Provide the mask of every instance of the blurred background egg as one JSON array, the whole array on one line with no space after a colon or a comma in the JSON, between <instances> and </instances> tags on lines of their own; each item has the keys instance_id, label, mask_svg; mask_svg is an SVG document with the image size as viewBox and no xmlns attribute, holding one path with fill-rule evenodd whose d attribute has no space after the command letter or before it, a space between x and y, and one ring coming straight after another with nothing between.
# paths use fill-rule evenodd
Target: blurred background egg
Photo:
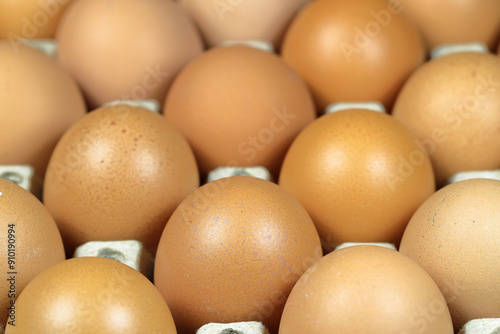
<instances>
[{"instance_id":1,"label":"blurred background egg","mask_svg":"<svg viewBox=\"0 0 500 334\"><path fill-rule=\"evenodd\" d=\"M225 46L211 49L187 65L175 80L165 102L164 114L167 120L180 129L191 144L203 175L220 166L253 166L260 165L269 169L273 175L277 175L283 158L290 144L301 129L314 120L316 113L311 95L301 78L274 54L246 46Z\"/></svg>"},{"instance_id":2,"label":"blurred background egg","mask_svg":"<svg viewBox=\"0 0 500 334\"><path fill-rule=\"evenodd\" d=\"M66 260L46 270L39 275L28 285L19 298L16 304L18 315L15 326L8 326L5 334L44 333L60 334L75 333L89 333L104 334L153 333L176 334L177 332L168 306L150 281L140 273L124 264L114 260L96 257L86 257Z\"/></svg>"},{"instance_id":3,"label":"blurred background egg","mask_svg":"<svg viewBox=\"0 0 500 334\"><path fill-rule=\"evenodd\" d=\"M396 251L377 246L356 246L339 250L327 255L307 270L294 287L286 303L280 325L279 334L358 333L453 334L453 327L449 312L442 294L434 281L418 264Z\"/></svg>"},{"instance_id":4,"label":"blurred background egg","mask_svg":"<svg viewBox=\"0 0 500 334\"><path fill-rule=\"evenodd\" d=\"M177 205L191 192L199 186L199 177L195 158L186 140L178 130L167 122L161 115L139 107L126 105L117 105L100 108L89 113L70 128L59 142L51 158L46 176L43 195L45 204L53 216L60 230L68 252L70 256L76 247L88 241L123 240L140 240L149 252L154 254L164 226Z\"/></svg>"},{"instance_id":5,"label":"blurred background egg","mask_svg":"<svg viewBox=\"0 0 500 334\"><path fill-rule=\"evenodd\" d=\"M435 190L435 182L430 160L426 153L418 146L416 138L401 124L388 115L370 110L353 109L336 112L322 116L305 128L295 139L287 153L280 173L279 184L287 190L302 203L314 221L325 248L328 252L343 242L389 242L398 244L408 221L414 212Z\"/></svg>"},{"instance_id":6,"label":"blurred background egg","mask_svg":"<svg viewBox=\"0 0 500 334\"><path fill-rule=\"evenodd\" d=\"M180 2L192 17L197 24L208 46L212 47L228 40L263 40L271 42L277 49L280 45L283 35L290 22L298 10L311 0L276 0L272 1L262 0L254 0L250 1L238 0L233 0L229 1L223 0L208 1L202 0L181 0Z\"/></svg>"},{"instance_id":7,"label":"blurred background egg","mask_svg":"<svg viewBox=\"0 0 500 334\"><path fill-rule=\"evenodd\" d=\"M28 164L34 167L36 171L40 176L44 175L50 156L57 142L67 128L84 116L86 109L82 95L74 79L55 61L39 50L27 46L22 43L12 44L7 41L0 41L0 164Z\"/></svg>"},{"instance_id":8,"label":"blurred background egg","mask_svg":"<svg viewBox=\"0 0 500 334\"><path fill-rule=\"evenodd\" d=\"M449 307L456 331L458 330L469 320L484 318L500 318L500 298L499 289L500 267L500 244L498 238L500 234L500 181L488 179L472 179L451 184L441 189L425 201L411 219L404 233L399 251L408 256L421 265L435 281L441 290Z\"/></svg>"},{"instance_id":9,"label":"blurred background egg","mask_svg":"<svg viewBox=\"0 0 500 334\"><path fill-rule=\"evenodd\" d=\"M73 0L60 0L56 1L52 0L26 0L20 1L4 0L0 0L0 39L7 39L10 41L18 41L21 39L27 39L38 38L36 39L54 38L56 30L62 15L68 6Z\"/></svg>"},{"instance_id":10,"label":"blurred background egg","mask_svg":"<svg viewBox=\"0 0 500 334\"><path fill-rule=\"evenodd\" d=\"M500 37L500 1L496 0L443 0L439 1L431 0L401 0L402 14L407 17L418 26L422 32L428 47L434 47L443 44L481 42L485 44L493 51Z\"/></svg>"},{"instance_id":11,"label":"blurred background egg","mask_svg":"<svg viewBox=\"0 0 500 334\"><path fill-rule=\"evenodd\" d=\"M438 185L442 187L450 176L461 171L491 169L500 168L500 133L498 124L500 124L500 58L492 53L463 52L443 56L432 60L421 66L408 80L398 96L392 113L395 118L402 123L416 136L431 158Z\"/></svg>"},{"instance_id":12,"label":"blurred background egg","mask_svg":"<svg viewBox=\"0 0 500 334\"><path fill-rule=\"evenodd\" d=\"M155 99L161 104L173 79L182 66L202 52L203 48L201 39L194 24L176 2L161 0L81 0L73 2L63 17L56 36L58 43L58 57L61 63L76 79L81 86L92 110L104 103L119 99Z\"/></svg>"},{"instance_id":13,"label":"blurred background egg","mask_svg":"<svg viewBox=\"0 0 500 334\"><path fill-rule=\"evenodd\" d=\"M271 182L247 176L235 176L207 183L187 197L179 206L170 219L162 235L155 261L155 284L168 304L180 333L194 333L200 327L210 322L223 323L243 321L262 321L269 329L272 334L276 333L285 301L294 284L307 268L322 256L321 245L317 232L311 219L300 203L282 188Z\"/></svg>"},{"instance_id":14,"label":"blurred background egg","mask_svg":"<svg viewBox=\"0 0 500 334\"><path fill-rule=\"evenodd\" d=\"M389 111L399 90L409 75L425 60L426 52L422 39L416 27L402 15L401 3L381 0L324 0L310 2L297 16L290 26L283 41L282 56L285 61L304 78L313 94L319 109L323 110L331 103L342 101L380 101Z\"/></svg>"},{"instance_id":15,"label":"blurred background egg","mask_svg":"<svg viewBox=\"0 0 500 334\"><path fill-rule=\"evenodd\" d=\"M13 318L7 318L11 313L11 301L15 300L31 280L41 272L65 259L64 247L60 234L52 217L40 201L29 192L17 185L0 177L0 240L1 244L0 251L0 328L8 321L19 319L15 305L13 311Z\"/></svg>"}]
</instances>

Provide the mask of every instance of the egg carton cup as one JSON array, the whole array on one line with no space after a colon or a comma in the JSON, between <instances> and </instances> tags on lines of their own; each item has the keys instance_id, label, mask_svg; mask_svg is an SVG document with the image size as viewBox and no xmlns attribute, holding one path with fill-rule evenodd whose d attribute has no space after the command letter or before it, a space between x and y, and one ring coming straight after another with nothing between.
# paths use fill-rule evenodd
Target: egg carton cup
<instances>
[{"instance_id":1,"label":"egg carton cup","mask_svg":"<svg viewBox=\"0 0 500 334\"><path fill-rule=\"evenodd\" d=\"M472 320L466 323L462 329L460 330L458 334L500 334L500 318L485 318L483 319L478 319Z\"/></svg>"},{"instance_id":2,"label":"egg carton cup","mask_svg":"<svg viewBox=\"0 0 500 334\"><path fill-rule=\"evenodd\" d=\"M436 59L448 55L456 53L468 52L489 53L488 47L483 43L477 42L472 43L468 43L446 44L437 46L432 49L430 55L431 59Z\"/></svg>"},{"instance_id":3,"label":"egg carton cup","mask_svg":"<svg viewBox=\"0 0 500 334\"><path fill-rule=\"evenodd\" d=\"M249 176L258 178L269 181L272 181L271 175L267 168L260 166L241 167L227 166L223 166L215 169L208 173L207 182L211 182L220 179L228 177L239 176Z\"/></svg>"},{"instance_id":4,"label":"egg carton cup","mask_svg":"<svg viewBox=\"0 0 500 334\"><path fill-rule=\"evenodd\" d=\"M160 105L158 101L154 99L143 99L139 100L116 100L102 104L102 107L115 106L127 105L128 106L140 107L151 111L159 114L160 112Z\"/></svg>"},{"instance_id":5,"label":"egg carton cup","mask_svg":"<svg viewBox=\"0 0 500 334\"><path fill-rule=\"evenodd\" d=\"M6 179L20 186L33 194L40 199L42 184L41 178L37 176L33 167L29 165L0 165L0 178Z\"/></svg>"},{"instance_id":6,"label":"egg carton cup","mask_svg":"<svg viewBox=\"0 0 500 334\"><path fill-rule=\"evenodd\" d=\"M221 43L220 46L224 47L225 46L243 45L246 46L253 48L271 53L274 53L274 48L273 44L269 41L263 40L228 40Z\"/></svg>"},{"instance_id":7,"label":"egg carton cup","mask_svg":"<svg viewBox=\"0 0 500 334\"><path fill-rule=\"evenodd\" d=\"M224 324L216 323L212 323L202 326L195 334L270 334L266 328L262 323L254 321L249 322L239 322Z\"/></svg>"},{"instance_id":8,"label":"egg carton cup","mask_svg":"<svg viewBox=\"0 0 500 334\"><path fill-rule=\"evenodd\" d=\"M447 180L447 184L449 184L465 180L480 178L492 179L496 180L500 180L500 169L495 170L473 171L465 171L457 173L453 175Z\"/></svg>"},{"instance_id":9,"label":"egg carton cup","mask_svg":"<svg viewBox=\"0 0 500 334\"><path fill-rule=\"evenodd\" d=\"M333 103L327 106L325 110L325 114L327 114L345 110L358 109L364 109L378 112L383 113L388 113L383 105L383 104L377 101L361 101L357 102L339 102Z\"/></svg>"},{"instance_id":10,"label":"egg carton cup","mask_svg":"<svg viewBox=\"0 0 500 334\"><path fill-rule=\"evenodd\" d=\"M154 261L154 257L146 250L141 242L136 240L121 240L119 241L90 241L78 247L75 252L73 257L102 257L116 260L140 272L149 279L153 280Z\"/></svg>"},{"instance_id":11,"label":"egg carton cup","mask_svg":"<svg viewBox=\"0 0 500 334\"><path fill-rule=\"evenodd\" d=\"M54 59L57 53L57 42L53 39L22 39L21 41L26 45L37 49L43 52L48 56Z\"/></svg>"},{"instance_id":12,"label":"egg carton cup","mask_svg":"<svg viewBox=\"0 0 500 334\"><path fill-rule=\"evenodd\" d=\"M397 250L394 244L385 242L346 242L337 246L334 250L335 251L346 248L356 246L361 246L366 245L383 247L397 251Z\"/></svg>"}]
</instances>

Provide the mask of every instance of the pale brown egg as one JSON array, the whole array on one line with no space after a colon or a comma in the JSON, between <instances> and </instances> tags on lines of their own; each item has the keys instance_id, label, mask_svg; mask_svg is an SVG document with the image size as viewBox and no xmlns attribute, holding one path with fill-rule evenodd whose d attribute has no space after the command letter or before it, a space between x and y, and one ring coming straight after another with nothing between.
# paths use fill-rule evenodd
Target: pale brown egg
<instances>
[{"instance_id":1,"label":"pale brown egg","mask_svg":"<svg viewBox=\"0 0 500 334\"><path fill-rule=\"evenodd\" d=\"M64 248L60 234L52 217L40 201L29 192L9 181L0 178L0 245L0 306L0 329L9 321L15 320L17 315L17 306L12 304L31 280L41 272L65 259Z\"/></svg>"},{"instance_id":2,"label":"pale brown egg","mask_svg":"<svg viewBox=\"0 0 500 334\"><path fill-rule=\"evenodd\" d=\"M44 191L44 202L54 218L60 230L68 252L72 254L76 247L88 241L121 240L135 239L143 242L147 250L154 254L164 226L177 205L191 192L199 186L199 177L195 159L187 141L178 130L167 122L163 116L139 107L124 105L104 107L94 110L70 128L59 142L51 158L45 180Z\"/></svg>"},{"instance_id":3,"label":"pale brown egg","mask_svg":"<svg viewBox=\"0 0 500 334\"><path fill-rule=\"evenodd\" d=\"M279 183L302 203L314 221L326 250L330 251L343 242L390 242L398 244L408 221L414 212L435 190L435 183L430 160L426 153L418 146L416 138L401 124L388 115L368 110L352 109L340 111L322 116L307 127L297 136L287 153L280 174Z\"/></svg>"},{"instance_id":4,"label":"pale brown egg","mask_svg":"<svg viewBox=\"0 0 500 334\"><path fill-rule=\"evenodd\" d=\"M12 44L6 41L0 41L0 164L28 164L34 167L36 171L40 176L44 175L50 156L57 142L64 132L68 128L85 114L86 108L82 95L75 81L57 62L38 50L27 46L20 42Z\"/></svg>"},{"instance_id":5,"label":"pale brown egg","mask_svg":"<svg viewBox=\"0 0 500 334\"><path fill-rule=\"evenodd\" d=\"M272 333L276 333L285 301L294 284L307 268L322 256L321 245L317 232L311 219L300 203L282 188L271 182L247 176L235 176L208 183L191 194L181 203L168 222L161 239L155 261L155 284L167 302L180 333L194 333L200 327L211 322L227 323L242 321L262 321Z\"/></svg>"},{"instance_id":6,"label":"pale brown egg","mask_svg":"<svg viewBox=\"0 0 500 334\"><path fill-rule=\"evenodd\" d=\"M44 333L59 334L79 333L108 334L150 333L177 334L176 328L167 304L152 283L140 273L124 264L114 260L96 257L85 257L67 260L46 270L36 277L25 289L16 303L17 314L15 326L7 326L6 334Z\"/></svg>"},{"instance_id":7,"label":"pale brown egg","mask_svg":"<svg viewBox=\"0 0 500 334\"><path fill-rule=\"evenodd\" d=\"M21 39L29 39L54 38L56 30L62 15L72 0L26 0L20 1L0 0L0 39L7 39L12 42L17 42Z\"/></svg>"},{"instance_id":8,"label":"pale brown egg","mask_svg":"<svg viewBox=\"0 0 500 334\"><path fill-rule=\"evenodd\" d=\"M406 126L419 140L431 158L438 185L442 186L450 176L460 171L473 170L495 169L500 167L500 132L497 127L500 122L500 58L494 54L470 52L462 52L448 55L429 61L418 69L405 84L397 99L392 113L395 118Z\"/></svg>"},{"instance_id":9,"label":"pale brown egg","mask_svg":"<svg viewBox=\"0 0 500 334\"><path fill-rule=\"evenodd\" d=\"M453 334L453 326L447 305L438 287L429 275L415 262L394 250L376 246L355 246L336 251L327 255L307 270L294 287L286 303L280 325L279 334L295 334L350 333Z\"/></svg>"},{"instance_id":10,"label":"pale brown egg","mask_svg":"<svg viewBox=\"0 0 500 334\"><path fill-rule=\"evenodd\" d=\"M485 44L493 51L500 36L500 1L496 0L443 0L439 1L429 0L401 0L402 13L418 26L422 32L428 47L434 47L443 44L481 42Z\"/></svg>"},{"instance_id":11,"label":"pale brown egg","mask_svg":"<svg viewBox=\"0 0 500 334\"><path fill-rule=\"evenodd\" d=\"M197 158L202 174L206 175L210 171L220 166L263 166L269 169L273 175L277 176L283 158L290 144L297 134L308 124L313 121L316 115L312 98L302 79L274 54L246 46L229 46L213 48L187 65L175 80L165 102L164 115L173 124L181 130L190 143Z\"/></svg>"},{"instance_id":12,"label":"pale brown egg","mask_svg":"<svg viewBox=\"0 0 500 334\"><path fill-rule=\"evenodd\" d=\"M240 0L233 0L229 1L221 0L210 1L200 0L181 0L180 2L192 17L197 24L208 46L212 47L228 40L236 40L240 41L251 40L263 40L271 42L277 48L278 48L287 27L298 10L311 0L276 0L272 1L264 0L254 0L250 1Z\"/></svg>"},{"instance_id":13,"label":"pale brown egg","mask_svg":"<svg viewBox=\"0 0 500 334\"><path fill-rule=\"evenodd\" d=\"M420 264L438 284L448 304L455 327L458 331L468 320L483 318L500 318L500 297L499 288L500 266L500 245L499 241L500 231L500 181L488 179L471 179L451 184L441 189L432 196L417 210L406 228L401 242L400 251Z\"/></svg>"},{"instance_id":14,"label":"pale brown egg","mask_svg":"<svg viewBox=\"0 0 500 334\"><path fill-rule=\"evenodd\" d=\"M203 48L200 36L191 20L175 2L162 0L87 0L74 2L68 9L62 19L56 35L58 43L58 57L61 63L76 79L82 88L92 109L104 103L119 99L155 99L162 104L172 81L177 73L187 62L200 54Z\"/></svg>"},{"instance_id":15,"label":"pale brown egg","mask_svg":"<svg viewBox=\"0 0 500 334\"><path fill-rule=\"evenodd\" d=\"M410 74L425 60L426 52L422 39L418 31L401 13L402 9L398 2L379 0L362 0L358 1L344 0L314 1L301 10L290 26L283 41L282 56L287 63L304 78L313 93L318 107L322 110L331 103L342 101L380 101L389 111L401 87Z\"/></svg>"}]
</instances>

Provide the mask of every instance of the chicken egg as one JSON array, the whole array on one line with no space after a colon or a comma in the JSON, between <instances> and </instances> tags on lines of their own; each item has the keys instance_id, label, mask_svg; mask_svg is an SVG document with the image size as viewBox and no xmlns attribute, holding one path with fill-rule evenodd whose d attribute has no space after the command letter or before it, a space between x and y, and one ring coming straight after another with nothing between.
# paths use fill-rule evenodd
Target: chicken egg
<instances>
[{"instance_id":1,"label":"chicken egg","mask_svg":"<svg viewBox=\"0 0 500 334\"><path fill-rule=\"evenodd\" d=\"M467 321L482 318L500 318L500 295L499 291L500 267L500 214L498 210L500 203L500 181L489 179L469 179L445 186L427 199L412 217L404 233L400 247L400 251L421 265L435 281L443 293L450 310L456 331L460 329Z\"/></svg>"},{"instance_id":2,"label":"chicken egg","mask_svg":"<svg viewBox=\"0 0 500 334\"><path fill-rule=\"evenodd\" d=\"M361 109L351 109L331 113L320 117L304 129L293 142L285 157L280 174L279 183L302 203L313 219L326 250L330 251L343 242L390 242L398 245L405 227L414 212L435 190L435 182L430 159L419 145L416 139L404 126L387 114Z\"/></svg>"},{"instance_id":3,"label":"chicken egg","mask_svg":"<svg viewBox=\"0 0 500 334\"><path fill-rule=\"evenodd\" d=\"M16 320L18 310L15 301L23 290L33 278L46 269L60 262L65 260L64 248L61 236L53 219L45 207L36 197L13 182L0 178L0 271L0 331L7 322Z\"/></svg>"},{"instance_id":4,"label":"chicken egg","mask_svg":"<svg viewBox=\"0 0 500 334\"><path fill-rule=\"evenodd\" d=\"M58 60L78 81L92 109L112 100L155 99L161 104L173 79L182 66L202 52L203 48L202 42L194 24L176 2L162 0L87 0L73 2L61 20L56 36L58 43Z\"/></svg>"},{"instance_id":5,"label":"chicken egg","mask_svg":"<svg viewBox=\"0 0 500 334\"><path fill-rule=\"evenodd\" d=\"M313 94L319 109L323 110L331 103L342 101L379 101L390 111L394 99L407 78L425 60L426 54L423 41L417 29L401 14L402 8L397 2L381 0L329 0L325 1L313 1L300 11L286 33L282 48L282 58L305 79Z\"/></svg>"},{"instance_id":6,"label":"chicken egg","mask_svg":"<svg viewBox=\"0 0 500 334\"><path fill-rule=\"evenodd\" d=\"M271 182L249 176L235 176L217 180L206 184L188 196L178 207L168 222L162 235L155 261L155 284L169 305L179 333L193 333L202 326L211 322L222 323L245 321L262 321L272 333L276 333L285 301L294 284L306 269L322 256L321 244L313 222L301 204L282 188Z\"/></svg>"},{"instance_id":7,"label":"chicken egg","mask_svg":"<svg viewBox=\"0 0 500 334\"><path fill-rule=\"evenodd\" d=\"M105 334L127 334L134 333L141 334L152 333L173 334L177 333L172 316L167 305L152 283L140 273L124 264L114 260L97 257L85 257L66 260L44 271L31 281L21 294L16 304L17 314L15 326L7 326L6 334L44 333L57 334L82 333Z\"/></svg>"},{"instance_id":8,"label":"chicken egg","mask_svg":"<svg viewBox=\"0 0 500 334\"><path fill-rule=\"evenodd\" d=\"M454 334L449 310L438 287L429 275L415 262L394 250L378 246L354 246L332 252L321 259L308 269L293 288L285 305L279 330L280 334L356 333L433 334Z\"/></svg>"},{"instance_id":9,"label":"chicken egg","mask_svg":"<svg viewBox=\"0 0 500 334\"><path fill-rule=\"evenodd\" d=\"M61 232L68 254L72 254L77 246L89 241L124 240L140 240L149 252L154 254L164 226L177 205L191 192L199 186L199 175L194 155L186 140L178 130L166 121L165 117L140 107L121 104L99 108L89 113L69 129L60 140L50 160L45 180L43 196L44 202L54 218Z\"/></svg>"}]
</instances>

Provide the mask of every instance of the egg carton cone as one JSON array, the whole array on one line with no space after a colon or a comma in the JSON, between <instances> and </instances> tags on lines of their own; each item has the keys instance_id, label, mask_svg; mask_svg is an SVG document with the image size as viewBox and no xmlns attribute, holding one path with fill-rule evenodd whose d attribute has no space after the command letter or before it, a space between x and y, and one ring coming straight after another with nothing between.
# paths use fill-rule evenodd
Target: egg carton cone
<instances>
[{"instance_id":1,"label":"egg carton cone","mask_svg":"<svg viewBox=\"0 0 500 334\"><path fill-rule=\"evenodd\" d=\"M374 246L378 246L383 247L394 250L397 250L394 244L390 243L380 242L347 242L341 244L337 246L334 250L335 251L345 248L356 246L369 245Z\"/></svg>"},{"instance_id":2,"label":"egg carton cone","mask_svg":"<svg viewBox=\"0 0 500 334\"><path fill-rule=\"evenodd\" d=\"M152 255L146 250L141 242L136 240L122 240L118 241L90 241L80 246L76 249L73 257L101 257L113 259L125 264L140 272L149 279L153 280L154 259Z\"/></svg>"},{"instance_id":3,"label":"egg carton cone","mask_svg":"<svg viewBox=\"0 0 500 334\"><path fill-rule=\"evenodd\" d=\"M158 101L154 99L145 99L141 100L117 100L105 103L101 107L114 106L127 105L131 106L140 107L151 111L159 114L160 112L160 105Z\"/></svg>"},{"instance_id":4,"label":"egg carton cone","mask_svg":"<svg viewBox=\"0 0 500 334\"><path fill-rule=\"evenodd\" d=\"M207 182L211 182L220 179L228 177L239 176L249 176L259 178L264 180L271 181L271 176L270 172L266 168L262 166L242 167L226 166L222 166L224 167L219 167L208 173Z\"/></svg>"},{"instance_id":5,"label":"egg carton cone","mask_svg":"<svg viewBox=\"0 0 500 334\"><path fill-rule=\"evenodd\" d=\"M448 55L456 53L467 52L471 52L488 53L489 51L488 47L483 43L475 42L473 43L447 44L437 46L432 49L430 57L433 59L439 58Z\"/></svg>"},{"instance_id":6,"label":"egg carton cone","mask_svg":"<svg viewBox=\"0 0 500 334\"><path fill-rule=\"evenodd\" d=\"M202 326L195 334L270 334L266 328L262 323L254 321L249 322L240 322L224 324L216 323L212 323Z\"/></svg>"},{"instance_id":7,"label":"egg carton cone","mask_svg":"<svg viewBox=\"0 0 500 334\"><path fill-rule=\"evenodd\" d=\"M37 176L33 167L29 165L0 165L0 178L6 179L20 186L33 194L40 199L41 194L42 182L41 178Z\"/></svg>"},{"instance_id":8,"label":"egg carton cone","mask_svg":"<svg viewBox=\"0 0 500 334\"><path fill-rule=\"evenodd\" d=\"M43 52L48 56L53 58L56 56L57 52L57 42L53 39L22 39L22 42L27 45L31 47L35 48Z\"/></svg>"},{"instance_id":9,"label":"egg carton cone","mask_svg":"<svg viewBox=\"0 0 500 334\"><path fill-rule=\"evenodd\" d=\"M264 40L246 40L242 41L236 40L228 40L221 43L220 46L227 46L242 45L250 47L264 51L271 53L275 52L274 51L274 47L272 43L268 41Z\"/></svg>"},{"instance_id":10,"label":"egg carton cone","mask_svg":"<svg viewBox=\"0 0 500 334\"><path fill-rule=\"evenodd\" d=\"M364 109L378 112L383 113L387 113L385 108L381 102L375 101L368 101L364 102L362 101L360 102L338 102L330 104L325 110L325 114L333 113L344 110L357 109Z\"/></svg>"},{"instance_id":11,"label":"egg carton cone","mask_svg":"<svg viewBox=\"0 0 500 334\"><path fill-rule=\"evenodd\" d=\"M470 179L483 178L489 179L500 180L500 169L495 170L473 171L465 171L457 173L448 178L447 183L448 184Z\"/></svg>"},{"instance_id":12,"label":"egg carton cone","mask_svg":"<svg viewBox=\"0 0 500 334\"><path fill-rule=\"evenodd\" d=\"M458 334L500 334L500 318L485 318L483 319L478 319L472 320L466 323L462 329L460 330Z\"/></svg>"}]
</instances>

